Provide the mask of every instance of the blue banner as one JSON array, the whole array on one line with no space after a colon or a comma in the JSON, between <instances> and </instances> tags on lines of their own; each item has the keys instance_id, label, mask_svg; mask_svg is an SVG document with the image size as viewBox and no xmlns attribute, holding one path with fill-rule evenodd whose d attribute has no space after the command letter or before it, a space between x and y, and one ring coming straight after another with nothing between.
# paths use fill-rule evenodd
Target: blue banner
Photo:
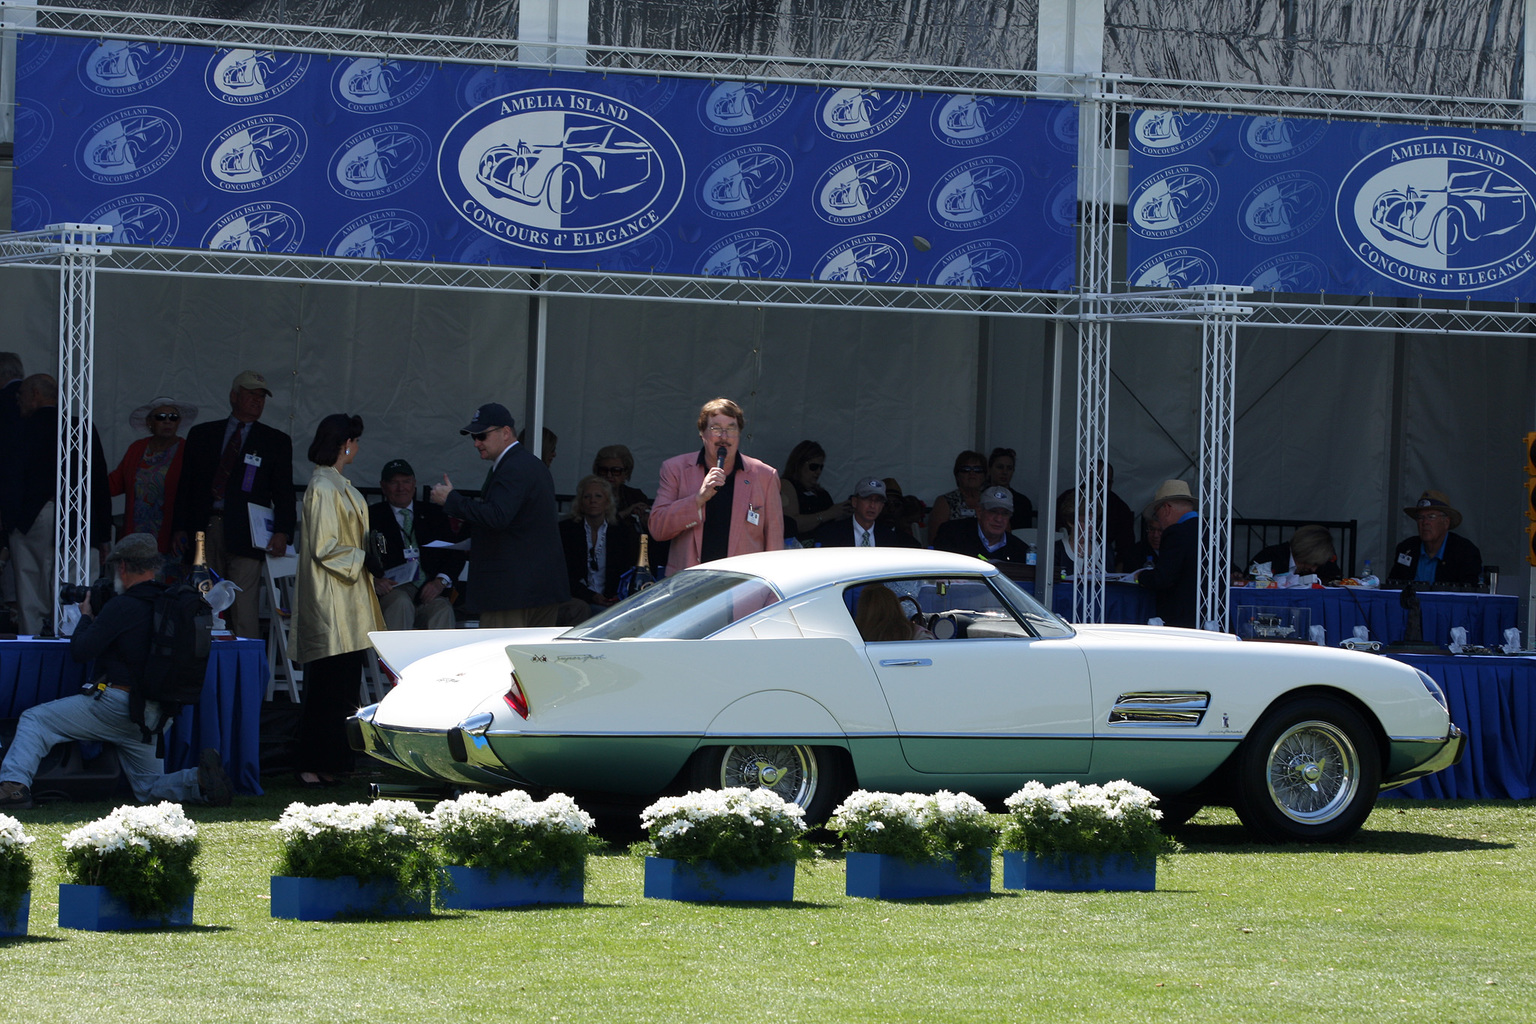
<instances>
[{"instance_id":1,"label":"blue banner","mask_svg":"<svg viewBox=\"0 0 1536 1024\"><path fill-rule=\"evenodd\" d=\"M1139 111L1132 117L1128 236L1128 280L1134 285L1164 288L1214 283L1252 286L1262 291L1453 300L1532 301L1536 287L1536 138L1517 132L1174 111Z\"/></svg>"},{"instance_id":2,"label":"blue banner","mask_svg":"<svg viewBox=\"0 0 1536 1024\"><path fill-rule=\"evenodd\" d=\"M546 71L30 35L19 43L13 228L23 230L63 221L112 224L118 244L694 275L1043 290L1069 290L1074 284L1077 109L1061 101L598 73Z\"/></svg>"}]
</instances>

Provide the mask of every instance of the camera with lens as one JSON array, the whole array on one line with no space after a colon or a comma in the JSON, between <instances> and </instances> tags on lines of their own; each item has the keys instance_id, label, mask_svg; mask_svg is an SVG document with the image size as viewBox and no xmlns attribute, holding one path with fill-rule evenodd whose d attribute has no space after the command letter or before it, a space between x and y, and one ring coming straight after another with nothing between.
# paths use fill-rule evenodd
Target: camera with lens
<instances>
[{"instance_id":1,"label":"camera with lens","mask_svg":"<svg viewBox=\"0 0 1536 1024\"><path fill-rule=\"evenodd\" d=\"M60 605L71 605L80 603L89 597L93 613L99 614L101 609L115 594L114 580L107 576L102 576L88 585L68 583L61 584L59 594Z\"/></svg>"}]
</instances>

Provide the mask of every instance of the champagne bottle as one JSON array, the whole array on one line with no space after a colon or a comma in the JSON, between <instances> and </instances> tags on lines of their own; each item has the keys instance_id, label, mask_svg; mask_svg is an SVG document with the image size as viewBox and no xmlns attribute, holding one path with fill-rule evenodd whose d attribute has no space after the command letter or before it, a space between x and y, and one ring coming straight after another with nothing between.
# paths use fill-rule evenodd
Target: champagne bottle
<instances>
[{"instance_id":1,"label":"champagne bottle","mask_svg":"<svg viewBox=\"0 0 1536 1024\"><path fill-rule=\"evenodd\" d=\"M199 530L195 535L195 549L194 560L191 572L191 583L205 596L209 593L214 583L213 575L206 562L205 545L205 533Z\"/></svg>"},{"instance_id":2,"label":"champagne bottle","mask_svg":"<svg viewBox=\"0 0 1536 1024\"><path fill-rule=\"evenodd\" d=\"M640 551L636 566L621 577L619 591L622 599L654 585L656 581L649 567L648 534L642 533L640 537Z\"/></svg>"}]
</instances>

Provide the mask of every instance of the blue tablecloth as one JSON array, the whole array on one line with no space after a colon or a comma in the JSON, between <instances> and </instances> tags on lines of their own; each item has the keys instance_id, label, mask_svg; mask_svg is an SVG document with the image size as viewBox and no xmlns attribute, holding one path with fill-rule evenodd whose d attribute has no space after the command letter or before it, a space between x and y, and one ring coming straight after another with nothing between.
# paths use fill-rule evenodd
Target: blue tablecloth
<instances>
[{"instance_id":1,"label":"blue tablecloth","mask_svg":"<svg viewBox=\"0 0 1536 1024\"><path fill-rule=\"evenodd\" d=\"M209 660L207 679L201 703L177 716L166 732L166 768L171 771L195 766L202 748L219 749L223 755L225 766L238 792L261 795L260 781L260 718L267 682L268 670L264 643L254 638L216 642ZM70 659L67 641L13 640L0 642L0 718L18 718L27 707L79 692L88 679L88 667Z\"/></svg>"},{"instance_id":2,"label":"blue tablecloth","mask_svg":"<svg viewBox=\"0 0 1536 1024\"><path fill-rule=\"evenodd\" d=\"M1401 591L1340 588L1285 590L1257 590L1249 588L1232 588L1229 628L1240 636L1243 606L1282 608L1303 607L1311 609L1311 625L1324 625L1326 645L1335 646L1353 635L1355 625L1368 625L1371 639L1393 644L1403 639L1407 613L1400 606ZM1503 646L1503 630L1517 626L1518 600L1514 596L1432 592L1419 594L1423 640L1443 646L1450 644L1450 630L1456 626L1466 627L1469 644L1493 647Z\"/></svg>"},{"instance_id":3,"label":"blue tablecloth","mask_svg":"<svg viewBox=\"0 0 1536 1024\"><path fill-rule=\"evenodd\" d=\"M1536 793L1536 658L1521 657L1400 655L1393 657L1434 677L1446 693L1452 720L1468 734L1468 746L1459 764L1387 794L1428 799L1527 799Z\"/></svg>"}]
</instances>

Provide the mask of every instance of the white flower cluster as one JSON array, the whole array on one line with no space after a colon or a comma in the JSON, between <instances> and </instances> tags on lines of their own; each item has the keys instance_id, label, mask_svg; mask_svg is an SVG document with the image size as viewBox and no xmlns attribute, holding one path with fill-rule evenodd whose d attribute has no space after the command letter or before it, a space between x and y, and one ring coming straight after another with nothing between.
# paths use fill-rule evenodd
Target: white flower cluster
<instances>
[{"instance_id":1,"label":"white flower cluster","mask_svg":"<svg viewBox=\"0 0 1536 1024\"><path fill-rule=\"evenodd\" d=\"M802 808L785 801L770 789L737 787L727 789L692 792L679 797L664 797L646 808L641 815L642 824L648 831L661 824L674 831L665 834L681 834L687 831L690 823L701 823L720 818L738 817L757 827L792 827L798 831L804 828Z\"/></svg>"},{"instance_id":2,"label":"white flower cluster","mask_svg":"<svg viewBox=\"0 0 1536 1024\"><path fill-rule=\"evenodd\" d=\"M272 828L286 841L313 837L332 832L376 833L399 835L426 827L428 818L411 802L400 800L381 800L367 803L305 805L297 802L289 805Z\"/></svg>"},{"instance_id":3,"label":"white flower cluster","mask_svg":"<svg viewBox=\"0 0 1536 1024\"><path fill-rule=\"evenodd\" d=\"M20 821L12 816L0 814L0 852L16 850L22 850L35 841L33 837L27 836Z\"/></svg>"},{"instance_id":4,"label":"white flower cluster","mask_svg":"<svg viewBox=\"0 0 1536 1024\"><path fill-rule=\"evenodd\" d=\"M962 821L983 821L987 815L984 804L967 794L943 791L933 794L904 793L897 794L859 790L851 794L833 813L827 825L836 831L861 827L869 831L878 831L889 825L903 824L922 831L931 824Z\"/></svg>"},{"instance_id":5,"label":"white flower cluster","mask_svg":"<svg viewBox=\"0 0 1536 1024\"><path fill-rule=\"evenodd\" d=\"M571 797L560 793L553 794L542 801L535 801L525 790L512 790L491 796L481 793L467 793L454 800L439 802L429 818L438 828L449 829L457 825L468 827L494 822L529 828L542 828L552 832L589 833L595 824L594 819L579 807Z\"/></svg>"},{"instance_id":6,"label":"white flower cluster","mask_svg":"<svg viewBox=\"0 0 1536 1024\"><path fill-rule=\"evenodd\" d=\"M1011 811L1033 816L1043 812L1050 820L1068 822L1072 813L1090 811L1108 821L1145 816L1148 820L1155 821L1162 819L1162 812L1155 809L1156 798L1152 793L1125 780L1118 780L1102 785L1084 785L1071 780L1051 787L1032 780L1005 801L1005 806Z\"/></svg>"},{"instance_id":7,"label":"white flower cluster","mask_svg":"<svg viewBox=\"0 0 1536 1024\"><path fill-rule=\"evenodd\" d=\"M127 805L119 807L103 818L86 824L66 834L63 839L63 846L67 851L86 850L106 854L135 846L150 850L153 841L158 840L171 845L180 845L193 842L197 835L196 825L186 817L181 804L163 802L154 806Z\"/></svg>"}]
</instances>

